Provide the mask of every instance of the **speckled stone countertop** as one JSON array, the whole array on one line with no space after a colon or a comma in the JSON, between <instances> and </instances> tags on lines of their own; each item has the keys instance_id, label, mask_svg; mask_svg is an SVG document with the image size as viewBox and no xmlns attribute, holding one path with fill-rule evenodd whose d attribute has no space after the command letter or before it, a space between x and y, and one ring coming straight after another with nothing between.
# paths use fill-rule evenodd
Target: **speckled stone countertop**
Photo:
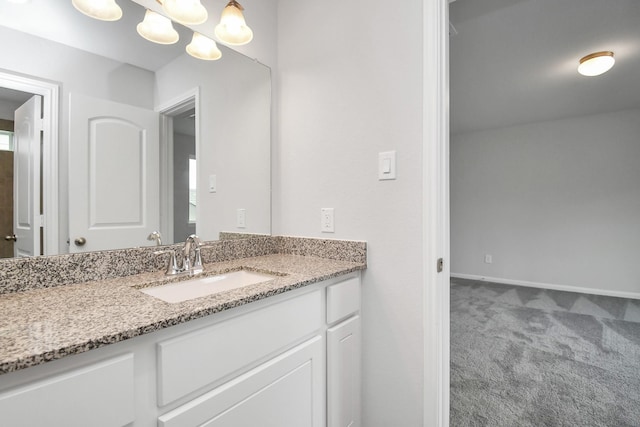
<instances>
[{"instance_id":1,"label":"speckled stone countertop","mask_svg":"<svg viewBox=\"0 0 640 427\"><path fill-rule=\"evenodd\" d=\"M278 253L205 264L203 275L213 275L240 269L245 269L276 274L276 278L270 281L183 302L171 304L140 292L140 288L188 278L167 278L161 271L48 288L42 288L0 295L0 375L103 346L239 306L317 282L367 268L366 262L338 260L312 256L293 255L289 253Z\"/></svg>"}]
</instances>

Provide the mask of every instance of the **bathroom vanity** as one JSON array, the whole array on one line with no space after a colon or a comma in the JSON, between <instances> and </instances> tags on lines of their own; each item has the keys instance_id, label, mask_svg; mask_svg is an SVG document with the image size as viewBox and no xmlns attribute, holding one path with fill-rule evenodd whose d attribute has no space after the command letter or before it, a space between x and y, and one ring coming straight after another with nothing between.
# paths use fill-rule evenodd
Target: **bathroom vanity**
<instances>
[{"instance_id":1,"label":"bathroom vanity","mask_svg":"<svg viewBox=\"0 0 640 427\"><path fill-rule=\"evenodd\" d=\"M366 257L357 262L340 260L331 249L334 259L298 254L300 250L284 250L282 246L271 253L204 264L206 277L244 270L267 273L274 279L172 304L141 291L149 287L182 278L166 279L161 271L0 295L0 309L6 317L0 326L0 424L15 426L203 426L358 426L360 417L360 273L366 266Z\"/></svg>"}]
</instances>

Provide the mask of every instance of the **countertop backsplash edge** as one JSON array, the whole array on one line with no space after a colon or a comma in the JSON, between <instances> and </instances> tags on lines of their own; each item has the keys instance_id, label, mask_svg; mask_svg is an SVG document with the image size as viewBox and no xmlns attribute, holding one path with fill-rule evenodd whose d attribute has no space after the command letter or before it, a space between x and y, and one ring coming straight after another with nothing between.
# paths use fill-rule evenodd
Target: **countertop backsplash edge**
<instances>
[{"instance_id":1,"label":"countertop backsplash edge","mask_svg":"<svg viewBox=\"0 0 640 427\"><path fill-rule=\"evenodd\" d=\"M180 257L182 243L173 245L155 246L47 256L32 258L12 258L0 260L0 295L25 291L129 276L163 270L167 264L166 255L158 255L153 253L162 250L175 250ZM282 254L309 256L366 264L367 249L365 241L357 241L317 238L282 236L257 236L243 239L229 239L205 242L202 251L202 259L205 264L281 253Z\"/></svg>"}]
</instances>

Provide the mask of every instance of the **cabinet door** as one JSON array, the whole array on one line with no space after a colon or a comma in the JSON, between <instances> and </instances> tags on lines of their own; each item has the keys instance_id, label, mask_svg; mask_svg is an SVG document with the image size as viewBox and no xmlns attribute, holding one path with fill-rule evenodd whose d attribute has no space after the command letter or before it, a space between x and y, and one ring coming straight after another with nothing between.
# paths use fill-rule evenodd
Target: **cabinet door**
<instances>
[{"instance_id":1,"label":"cabinet door","mask_svg":"<svg viewBox=\"0 0 640 427\"><path fill-rule=\"evenodd\" d=\"M360 425L360 349L361 345L360 328L360 316L355 316L327 330L327 363L328 427L356 427Z\"/></svg>"},{"instance_id":2,"label":"cabinet door","mask_svg":"<svg viewBox=\"0 0 640 427\"><path fill-rule=\"evenodd\" d=\"M324 421L323 400L323 352L322 337L317 336L194 400L160 417L158 425L162 427L187 427L192 426L219 427L259 426L264 427L321 427Z\"/></svg>"},{"instance_id":3,"label":"cabinet door","mask_svg":"<svg viewBox=\"0 0 640 427\"><path fill-rule=\"evenodd\" d=\"M134 421L135 410L134 405L134 356L130 353L125 355L60 374L13 389L0 394L0 425L16 427L50 426L79 427L118 427L126 425Z\"/></svg>"}]
</instances>

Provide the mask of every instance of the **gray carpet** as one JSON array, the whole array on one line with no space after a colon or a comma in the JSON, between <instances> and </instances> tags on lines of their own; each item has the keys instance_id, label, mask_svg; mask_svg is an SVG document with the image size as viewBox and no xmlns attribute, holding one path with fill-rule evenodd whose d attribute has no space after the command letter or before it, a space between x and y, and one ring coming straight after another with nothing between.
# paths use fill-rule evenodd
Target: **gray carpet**
<instances>
[{"instance_id":1,"label":"gray carpet","mask_svg":"<svg viewBox=\"0 0 640 427\"><path fill-rule=\"evenodd\" d=\"M454 427L475 426L616 426L640 426L640 301L463 280L452 278L451 295L451 398L450 425Z\"/></svg>"}]
</instances>

